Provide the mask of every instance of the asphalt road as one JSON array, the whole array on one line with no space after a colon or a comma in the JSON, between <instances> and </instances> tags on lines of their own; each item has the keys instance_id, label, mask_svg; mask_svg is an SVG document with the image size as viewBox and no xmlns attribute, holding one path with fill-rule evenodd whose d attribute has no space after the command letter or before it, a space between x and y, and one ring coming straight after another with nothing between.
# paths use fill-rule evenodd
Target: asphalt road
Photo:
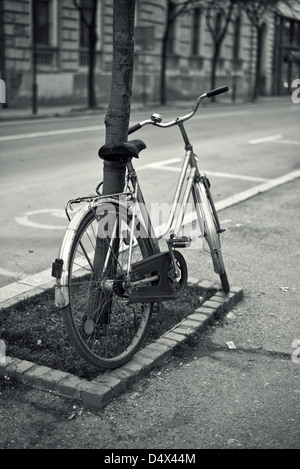
<instances>
[{"instance_id":1,"label":"asphalt road","mask_svg":"<svg viewBox=\"0 0 300 469\"><path fill-rule=\"evenodd\" d=\"M93 193L102 176L102 164L97 155L98 148L104 143L104 114L97 116L71 117L0 122L0 195L1 199L0 250L1 263L0 270L0 287L48 269L57 255L67 221L64 212L65 203L69 199ZM209 106L200 108L197 115L185 124L189 137L199 158L201 170L207 172L212 183L214 199L218 201L262 182L290 172L299 167L299 107L287 98L284 102L267 104L228 106ZM179 169L184 152L181 137L177 129L158 129L147 126L135 134L133 138L140 138L146 142L148 148L142 152L136 166L147 203L160 202L171 202ZM162 113L165 121L188 112L181 104L180 108L165 108ZM131 120L132 124L145 119L151 114L154 109L132 113Z\"/></svg>"}]
</instances>

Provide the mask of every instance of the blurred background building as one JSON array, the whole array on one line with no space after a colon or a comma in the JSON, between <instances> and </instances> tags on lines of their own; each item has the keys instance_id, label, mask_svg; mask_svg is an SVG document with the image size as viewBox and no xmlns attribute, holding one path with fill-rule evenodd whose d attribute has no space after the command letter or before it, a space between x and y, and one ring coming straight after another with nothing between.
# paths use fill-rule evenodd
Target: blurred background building
<instances>
[{"instance_id":1,"label":"blurred background building","mask_svg":"<svg viewBox=\"0 0 300 469\"><path fill-rule=\"evenodd\" d=\"M112 0L0 0L0 78L6 82L6 100L9 107L27 105L31 102L33 93L37 93L40 104L54 104L87 103L89 83L88 76L90 67L89 54L90 42L89 27L95 27L96 32L94 78L96 105L106 105L109 97L112 56L112 23L113 19ZM136 0L135 62L133 101L155 102L162 101L161 90L162 67L165 69L166 91L168 100L193 98L200 93L210 88L214 47L214 39L203 3L194 1L179 14L181 2L177 0ZM283 1L276 12L267 12L262 19L260 51L259 94L272 96L287 93L293 80L300 77L300 12L289 9ZM257 54L257 32L246 13L235 3L215 69L216 85L228 84L234 88L234 99L250 97L254 86ZM220 34L226 21L226 11L214 9L210 19L216 35ZM223 0L223 6L229 5L230 1ZM162 59L164 49L165 53L164 65ZM93 26L92 17L96 20ZM94 4L96 8L93 16Z\"/></svg>"}]
</instances>

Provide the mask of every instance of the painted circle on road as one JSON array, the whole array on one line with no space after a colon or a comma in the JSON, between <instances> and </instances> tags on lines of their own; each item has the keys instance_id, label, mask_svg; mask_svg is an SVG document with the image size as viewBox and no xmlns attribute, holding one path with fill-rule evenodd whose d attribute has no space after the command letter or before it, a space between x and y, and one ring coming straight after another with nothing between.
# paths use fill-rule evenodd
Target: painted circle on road
<instances>
[{"instance_id":1,"label":"painted circle on road","mask_svg":"<svg viewBox=\"0 0 300 469\"><path fill-rule=\"evenodd\" d=\"M66 224L60 224L62 225L54 224L50 224L46 223L53 220L55 222L54 218L58 218L62 219L67 220L66 215L64 210L60 209L41 209L27 212L22 216L15 218L15 221L19 224L27 227L48 230L66 230ZM48 221L44 222L45 217Z\"/></svg>"}]
</instances>

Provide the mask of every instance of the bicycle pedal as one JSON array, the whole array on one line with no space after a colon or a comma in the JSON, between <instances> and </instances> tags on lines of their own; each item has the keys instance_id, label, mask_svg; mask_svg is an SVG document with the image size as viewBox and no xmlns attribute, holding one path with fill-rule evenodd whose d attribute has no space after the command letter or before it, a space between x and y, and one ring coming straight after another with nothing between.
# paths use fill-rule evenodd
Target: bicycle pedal
<instances>
[{"instance_id":1,"label":"bicycle pedal","mask_svg":"<svg viewBox=\"0 0 300 469\"><path fill-rule=\"evenodd\" d=\"M169 245L170 244L172 248L182 248L189 247L191 244L192 240L190 237L184 236L180 238L171 237L171 238L167 240L167 244Z\"/></svg>"}]
</instances>

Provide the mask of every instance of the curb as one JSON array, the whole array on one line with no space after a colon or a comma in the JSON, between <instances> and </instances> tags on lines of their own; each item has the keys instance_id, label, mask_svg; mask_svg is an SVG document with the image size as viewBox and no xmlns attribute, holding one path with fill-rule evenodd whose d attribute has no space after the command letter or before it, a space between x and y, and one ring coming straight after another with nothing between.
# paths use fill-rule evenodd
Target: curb
<instances>
[{"instance_id":1,"label":"curb","mask_svg":"<svg viewBox=\"0 0 300 469\"><path fill-rule=\"evenodd\" d=\"M25 384L69 398L79 401L82 405L99 409L104 408L108 403L121 394L130 386L148 373L151 369L164 363L172 354L176 346L183 343L197 332L202 330L214 320L219 319L228 312L238 302L243 299L243 289L233 286L227 295L223 293L220 285L206 280L202 281L191 279L189 283L190 286L196 285L204 290L215 288L218 292L182 321L155 341L137 352L131 361L121 367L102 374L90 381L73 375L69 373L38 365L32 362L6 356L5 363L0 362L0 377L13 378Z\"/></svg>"}]
</instances>

